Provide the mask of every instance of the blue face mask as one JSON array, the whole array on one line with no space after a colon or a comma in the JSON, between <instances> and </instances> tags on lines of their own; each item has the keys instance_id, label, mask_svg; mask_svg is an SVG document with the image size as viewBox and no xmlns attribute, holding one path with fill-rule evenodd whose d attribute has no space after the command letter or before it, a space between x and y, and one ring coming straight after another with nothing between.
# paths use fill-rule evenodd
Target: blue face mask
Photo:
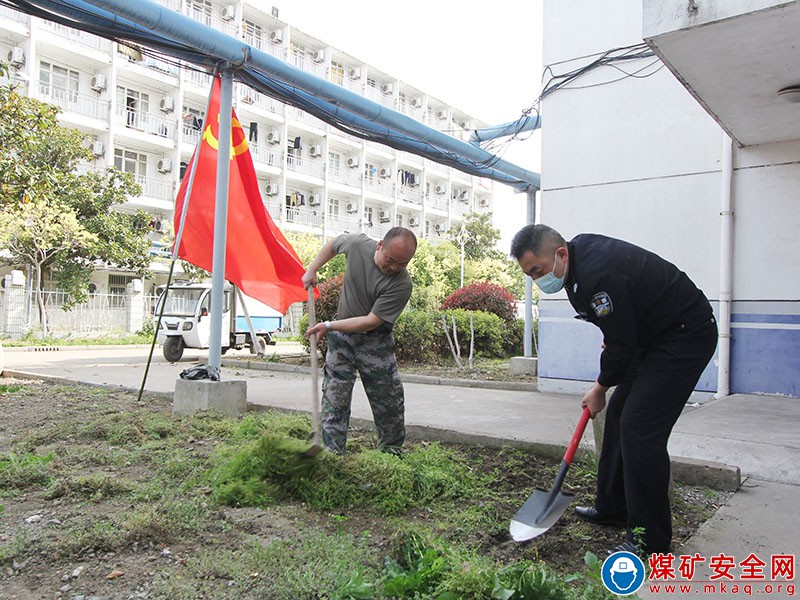
<instances>
[{"instance_id":1,"label":"blue face mask","mask_svg":"<svg viewBox=\"0 0 800 600\"><path fill-rule=\"evenodd\" d=\"M557 254L554 258L554 266L552 271L534 280L534 282L540 290L542 292L548 294L552 294L556 293L562 289L564 285L566 274L566 267L563 276L559 278L554 275L555 266L557 258Z\"/></svg>"}]
</instances>

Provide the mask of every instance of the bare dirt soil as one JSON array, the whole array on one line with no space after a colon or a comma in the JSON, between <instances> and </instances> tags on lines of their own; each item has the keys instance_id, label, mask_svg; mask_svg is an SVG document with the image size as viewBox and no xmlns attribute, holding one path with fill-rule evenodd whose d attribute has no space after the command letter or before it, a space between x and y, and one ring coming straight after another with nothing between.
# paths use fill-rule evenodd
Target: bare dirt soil
<instances>
[{"instance_id":1,"label":"bare dirt soil","mask_svg":"<svg viewBox=\"0 0 800 600\"><path fill-rule=\"evenodd\" d=\"M26 453L54 456L48 469L70 471L80 462L81 478L71 474L68 482L54 485L18 484L14 489L0 487L0 598L93 600L171 597L162 591L188 577L187 562L212 549L245 552L250 543L307 538L314 531L368 532L369 544L377 556L388 554L393 534L392 521L360 509L329 513L310 510L303 503L287 502L264 509L210 506L208 516L179 536L170 525L153 518L137 528L130 524L124 535L90 525L116 522L140 511L145 499L131 500L131 495L114 490L115 483L144 484L152 477L146 466L134 460L113 465L102 459L117 448L99 435L93 450L97 459L74 456L75 432L92 427L98 416L147 410L170 417L171 406L166 398L146 397L139 403L134 393L76 386L61 386L41 381L0 379L0 465ZM592 551L602 556L622 540L621 530L584 524L568 511L546 534L524 545L509 540L507 521L536 487L551 488L557 461L504 452L483 447L457 447L480 472L496 473L497 521L483 530L450 531L451 537L495 559L505 561L542 559L566 573L582 571L585 552ZM687 539L728 497L699 488L676 485L674 502L675 548ZM592 502L594 475L578 468L571 470L566 487L576 495L576 504ZM176 441L174 450L202 457L214 452L215 440L187 437ZM424 510L404 517L423 522L427 517ZM81 493L80 486L92 483L92 493ZM373 438L371 431L354 434ZM268 576L254 571L252 578ZM230 598L246 597L231 592ZM21 384L26 392L15 391Z\"/></svg>"}]
</instances>

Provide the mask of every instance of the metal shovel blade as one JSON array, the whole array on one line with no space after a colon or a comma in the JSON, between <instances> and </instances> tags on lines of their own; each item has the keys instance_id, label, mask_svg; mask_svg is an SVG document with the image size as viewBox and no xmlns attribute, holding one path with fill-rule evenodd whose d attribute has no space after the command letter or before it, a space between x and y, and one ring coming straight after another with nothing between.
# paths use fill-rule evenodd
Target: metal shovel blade
<instances>
[{"instance_id":1,"label":"metal shovel blade","mask_svg":"<svg viewBox=\"0 0 800 600\"><path fill-rule=\"evenodd\" d=\"M510 522L509 531L513 540L517 542L527 541L536 537L547 531L560 518L572 501L574 494L559 492L554 497L551 491L536 489L514 516Z\"/></svg>"}]
</instances>

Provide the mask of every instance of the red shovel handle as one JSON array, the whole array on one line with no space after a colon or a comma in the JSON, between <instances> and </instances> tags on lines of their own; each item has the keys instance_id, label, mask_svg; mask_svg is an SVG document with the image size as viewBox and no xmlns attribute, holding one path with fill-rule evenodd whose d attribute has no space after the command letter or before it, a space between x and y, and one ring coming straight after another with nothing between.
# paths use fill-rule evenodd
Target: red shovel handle
<instances>
[{"instance_id":1,"label":"red shovel handle","mask_svg":"<svg viewBox=\"0 0 800 600\"><path fill-rule=\"evenodd\" d=\"M585 407L575 431L571 439L563 460L567 465L571 464L577 449L582 438L587 424L591 415L589 408Z\"/></svg>"}]
</instances>

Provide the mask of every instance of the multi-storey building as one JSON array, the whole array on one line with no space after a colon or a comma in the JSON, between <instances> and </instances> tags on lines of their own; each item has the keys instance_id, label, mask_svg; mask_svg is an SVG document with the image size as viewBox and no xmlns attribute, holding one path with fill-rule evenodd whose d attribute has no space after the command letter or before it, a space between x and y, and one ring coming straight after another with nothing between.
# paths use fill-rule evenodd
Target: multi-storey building
<instances>
[{"instance_id":1,"label":"multi-storey building","mask_svg":"<svg viewBox=\"0 0 800 600\"><path fill-rule=\"evenodd\" d=\"M140 208L155 215L153 241L157 242L164 224L171 221L177 187L198 140L211 82L210 75L190 66L156 59L129 47L0 6L0 51L12 65L10 77L28 95L61 107L60 122L88 133L95 160L90 169L113 165L132 174L142 188L142 196L128 200L127 208ZM492 182L421 157L349 135L300 110L235 83L234 108L245 130L267 210L284 231L302 231L326 238L345 232L364 232L377 239L395 224L410 227L421 237L438 240L469 213L492 209ZM465 141L470 131L483 125L473 117L380 70L281 21L275 8L265 10L256 0L161 0L161 4L224 32L278 58ZM124 287L130 277L112 268L104 276L98 273L97 284L102 288Z\"/></svg>"}]
</instances>

